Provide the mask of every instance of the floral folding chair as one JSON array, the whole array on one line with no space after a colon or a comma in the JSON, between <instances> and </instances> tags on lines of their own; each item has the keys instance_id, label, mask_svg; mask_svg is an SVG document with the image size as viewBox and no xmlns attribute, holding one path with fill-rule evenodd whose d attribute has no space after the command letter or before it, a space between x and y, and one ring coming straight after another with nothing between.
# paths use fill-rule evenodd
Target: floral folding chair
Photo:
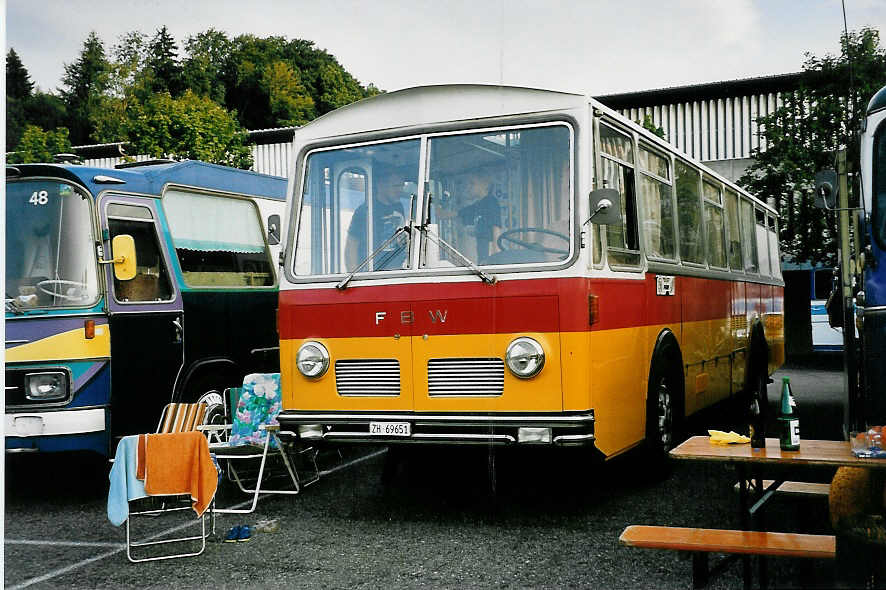
<instances>
[{"instance_id":1,"label":"floral folding chair","mask_svg":"<svg viewBox=\"0 0 886 590\"><path fill-rule=\"evenodd\" d=\"M251 506L245 509L229 508L215 508L218 513L250 513L255 511L260 494L296 494L300 492L302 484L290 453L290 447L280 439L281 434L296 437L292 432L281 432L277 418L282 406L279 373L256 373L245 376L235 407L232 411L232 423L224 425L205 425L200 428L210 434L210 450L218 460L226 464L228 477L244 492L253 495ZM273 475L279 475L288 480L284 489L268 488L269 481ZM279 459L281 469L277 471L269 468L269 459Z\"/></svg>"}]
</instances>

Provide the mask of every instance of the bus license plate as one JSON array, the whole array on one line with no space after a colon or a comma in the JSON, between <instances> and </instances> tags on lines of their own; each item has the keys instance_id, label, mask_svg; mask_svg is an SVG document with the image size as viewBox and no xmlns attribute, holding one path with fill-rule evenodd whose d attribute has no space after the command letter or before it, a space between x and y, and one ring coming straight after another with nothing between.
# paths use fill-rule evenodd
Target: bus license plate
<instances>
[{"instance_id":1,"label":"bus license plate","mask_svg":"<svg viewBox=\"0 0 886 590\"><path fill-rule=\"evenodd\" d=\"M411 424L408 422L369 422L369 434L375 436L386 436L407 437L411 436Z\"/></svg>"}]
</instances>

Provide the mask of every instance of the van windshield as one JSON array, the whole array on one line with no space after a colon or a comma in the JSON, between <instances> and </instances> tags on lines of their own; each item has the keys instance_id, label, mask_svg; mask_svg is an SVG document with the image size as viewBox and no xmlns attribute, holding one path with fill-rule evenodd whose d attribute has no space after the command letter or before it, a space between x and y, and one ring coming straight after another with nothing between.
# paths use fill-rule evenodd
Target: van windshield
<instances>
[{"instance_id":1,"label":"van windshield","mask_svg":"<svg viewBox=\"0 0 886 590\"><path fill-rule=\"evenodd\" d=\"M874 236L880 248L886 250L886 121L879 126L874 138L872 158L873 202L873 220Z\"/></svg>"},{"instance_id":2,"label":"van windshield","mask_svg":"<svg viewBox=\"0 0 886 590\"><path fill-rule=\"evenodd\" d=\"M12 312L35 308L88 306L96 302L99 294L95 256L92 216L89 198L73 186L60 181L46 180L8 182L6 186L6 275L6 296L7 310Z\"/></svg>"}]
</instances>

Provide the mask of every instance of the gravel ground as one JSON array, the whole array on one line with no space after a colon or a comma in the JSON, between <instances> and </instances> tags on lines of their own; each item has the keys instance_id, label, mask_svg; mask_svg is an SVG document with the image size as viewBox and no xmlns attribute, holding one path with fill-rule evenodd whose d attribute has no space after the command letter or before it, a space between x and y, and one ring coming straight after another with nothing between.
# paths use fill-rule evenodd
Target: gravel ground
<instances>
[{"instance_id":1,"label":"gravel ground","mask_svg":"<svg viewBox=\"0 0 886 590\"><path fill-rule=\"evenodd\" d=\"M221 515L216 530L222 535L230 526L266 518L279 518L280 532L259 534L247 543L209 542L203 556L131 565L117 545L125 540L125 529L112 527L105 516L107 466L81 457L7 457L4 587L57 588L243 588L626 588L690 588L691 560L673 552L621 548L616 539L627 524L642 524L730 528L738 526L734 473L722 465L674 462L667 477L654 476L635 453L600 465L589 454L570 450L490 453L488 449L438 449L421 447L406 453L389 480L382 480L387 454L381 454L326 476L296 497L265 498L254 515ZM771 530L829 533L826 499L774 500L766 516ZM823 561L778 559L769 561L772 588L827 588L833 585L832 564ZM709 586L716 589L741 587L741 567L736 563ZM817 404L800 402L805 421L832 422L833 418L815 417ZM701 417L692 428L735 426L712 415ZM802 472L809 479L828 482L832 471ZM236 502L244 498L226 486L221 501ZM22 541L77 542L81 545L32 545ZM340 462L336 455L325 455L326 467ZM348 449L345 461L367 451ZM157 521L159 527L173 526L173 520ZM40 582L35 576L56 574Z\"/></svg>"}]
</instances>

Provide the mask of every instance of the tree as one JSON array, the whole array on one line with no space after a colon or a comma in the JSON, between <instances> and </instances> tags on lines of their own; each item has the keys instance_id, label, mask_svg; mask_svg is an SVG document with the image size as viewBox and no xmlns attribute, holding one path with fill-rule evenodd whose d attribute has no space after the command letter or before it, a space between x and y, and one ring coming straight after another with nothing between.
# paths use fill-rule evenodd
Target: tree
<instances>
[{"instance_id":1,"label":"tree","mask_svg":"<svg viewBox=\"0 0 886 590\"><path fill-rule=\"evenodd\" d=\"M261 88L267 93L270 110L275 126L300 126L314 118L314 102L301 82L299 73L282 61L276 61L263 71L261 82Z\"/></svg>"},{"instance_id":2,"label":"tree","mask_svg":"<svg viewBox=\"0 0 886 590\"><path fill-rule=\"evenodd\" d=\"M174 98L167 92L155 94L144 103L133 103L127 111L123 127L125 138L132 146L134 153L145 154L160 158L193 159L247 169L252 165L251 149L245 143L247 134L238 124L235 116L206 97L201 97L188 90L179 98Z\"/></svg>"},{"instance_id":3,"label":"tree","mask_svg":"<svg viewBox=\"0 0 886 590\"><path fill-rule=\"evenodd\" d=\"M14 99L23 100L31 96L33 89L33 84L28 73L14 49L10 48L7 54L6 61L6 96Z\"/></svg>"},{"instance_id":4,"label":"tree","mask_svg":"<svg viewBox=\"0 0 886 590\"><path fill-rule=\"evenodd\" d=\"M799 89L786 95L782 106L756 120L761 128L761 147L753 152L754 162L738 182L752 193L766 199L774 199L781 215L780 238L783 252L795 260L833 263L836 251L835 235L827 221L827 216L813 207L811 192L815 173L821 169L834 167L834 153L844 147L852 169L859 170L859 148L856 134L866 106L872 95L886 83L886 52L879 44L879 34L875 29L864 28L841 36L841 55L820 58L807 54ZM849 84L850 57L854 81L851 94Z\"/></svg>"},{"instance_id":5,"label":"tree","mask_svg":"<svg viewBox=\"0 0 886 590\"><path fill-rule=\"evenodd\" d=\"M13 149L18 143L24 130L27 120L25 109L26 104L32 93L33 86L28 73L14 49L10 49L7 54L6 63L6 141L7 149Z\"/></svg>"},{"instance_id":6,"label":"tree","mask_svg":"<svg viewBox=\"0 0 886 590\"><path fill-rule=\"evenodd\" d=\"M177 54L178 48L174 40L168 31L165 25L157 31L147 48L146 59L146 69L151 78L151 91L156 92L168 92L174 97L180 95L184 88L182 72L182 67L179 63Z\"/></svg>"},{"instance_id":7,"label":"tree","mask_svg":"<svg viewBox=\"0 0 886 590\"><path fill-rule=\"evenodd\" d=\"M65 64L63 82L65 87L61 91L61 95L67 109L68 123L71 139L76 144L88 143L94 130L91 121L92 113L99 109L100 98L107 89L110 66L105 54L104 47L95 32L91 32L84 44L78 59L74 64Z\"/></svg>"},{"instance_id":8,"label":"tree","mask_svg":"<svg viewBox=\"0 0 886 590\"><path fill-rule=\"evenodd\" d=\"M211 28L206 31L188 38L185 43L186 57L183 63L183 79L185 87L189 88L199 95L208 97L220 104L225 104L225 84L222 78L232 47L232 41L222 32Z\"/></svg>"},{"instance_id":9,"label":"tree","mask_svg":"<svg viewBox=\"0 0 886 590\"><path fill-rule=\"evenodd\" d=\"M26 125L20 142L16 151L9 155L8 161L13 164L17 163L52 162L55 155L61 153L68 153L72 151L67 128L58 128L52 131L46 131L34 125Z\"/></svg>"}]
</instances>

